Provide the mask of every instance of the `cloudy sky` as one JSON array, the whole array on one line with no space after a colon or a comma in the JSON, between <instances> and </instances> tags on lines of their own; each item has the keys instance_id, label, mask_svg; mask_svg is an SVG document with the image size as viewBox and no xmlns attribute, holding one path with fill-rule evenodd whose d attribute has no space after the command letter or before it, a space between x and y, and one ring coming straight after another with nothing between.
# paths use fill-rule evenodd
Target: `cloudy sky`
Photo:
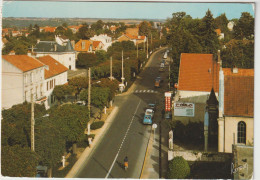
<instances>
[{"instance_id":1,"label":"cloudy sky","mask_svg":"<svg viewBox=\"0 0 260 180\"><path fill-rule=\"evenodd\" d=\"M151 19L163 19L170 18L174 12L178 12L183 11L190 15L194 18L202 18L205 14L208 9L210 9L214 17L216 17L223 13L225 13L228 19L238 18L241 16L241 12L248 12L254 17L254 8L253 4L247 3L186 3L160 2L72 2L38 1L3 1L3 17L47 17L52 18L57 17L61 18L65 17L96 18L128 18Z\"/></svg>"}]
</instances>

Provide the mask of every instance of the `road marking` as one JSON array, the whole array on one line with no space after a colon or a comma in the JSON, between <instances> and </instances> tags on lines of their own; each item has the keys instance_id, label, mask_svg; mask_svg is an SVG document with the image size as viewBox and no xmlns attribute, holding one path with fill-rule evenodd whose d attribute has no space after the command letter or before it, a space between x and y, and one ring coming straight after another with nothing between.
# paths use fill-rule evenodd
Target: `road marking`
<instances>
[{"instance_id":1,"label":"road marking","mask_svg":"<svg viewBox=\"0 0 260 180\"><path fill-rule=\"evenodd\" d=\"M145 93L146 91L147 90L142 91Z\"/></svg>"},{"instance_id":2,"label":"road marking","mask_svg":"<svg viewBox=\"0 0 260 180\"><path fill-rule=\"evenodd\" d=\"M152 94L154 91L155 90L151 90Z\"/></svg>"},{"instance_id":3,"label":"road marking","mask_svg":"<svg viewBox=\"0 0 260 180\"><path fill-rule=\"evenodd\" d=\"M147 90L148 94L150 91L151 90Z\"/></svg>"},{"instance_id":4,"label":"road marking","mask_svg":"<svg viewBox=\"0 0 260 180\"><path fill-rule=\"evenodd\" d=\"M141 100L140 100L133 116L126 132L122 142L117 153L113 162L105 178L109 178L107 177L109 176L114 165L121 149L127 135L132 123L136 113L141 102Z\"/></svg>"}]
</instances>

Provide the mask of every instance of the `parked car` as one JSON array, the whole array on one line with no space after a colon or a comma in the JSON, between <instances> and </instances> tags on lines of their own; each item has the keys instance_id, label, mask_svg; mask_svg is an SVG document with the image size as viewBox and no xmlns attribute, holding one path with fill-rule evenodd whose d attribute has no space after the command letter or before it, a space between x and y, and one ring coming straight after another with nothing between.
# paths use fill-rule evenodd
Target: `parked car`
<instances>
[{"instance_id":1,"label":"parked car","mask_svg":"<svg viewBox=\"0 0 260 180\"><path fill-rule=\"evenodd\" d=\"M154 113L153 109L149 109L151 108L147 109L146 108L145 115L151 115L149 116L153 117Z\"/></svg>"},{"instance_id":2,"label":"parked car","mask_svg":"<svg viewBox=\"0 0 260 180\"><path fill-rule=\"evenodd\" d=\"M143 124L152 124L152 117L149 115L145 115L143 120Z\"/></svg>"},{"instance_id":3,"label":"parked car","mask_svg":"<svg viewBox=\"0 0 260 180\"><path fill-rule=\"evenodd\" d=\"M86 105L85 101L77 101L75 104L82 106L85 106Z\"/></svg>"},{"instance_id":4,"label":"parked car","mask_svg":"<svg viewBox=\"0 0 260 180\"><path fill-rule=\"evenodd\" d=\"M37 172L36 177L47 177L47 168L48 170L47 166L43 166L39 165L36 167Z\"/></svg>"},{"instance_id":5,"label":"parked car","mask_svg":"<svg viewBox=\"0 0 260 180\"><path fill-rule=\"evenodd\" d=\"M148 104L148 109L152 109L154 112L156 109L156 104L152 103Z\"/></svg>"}]
</instances>

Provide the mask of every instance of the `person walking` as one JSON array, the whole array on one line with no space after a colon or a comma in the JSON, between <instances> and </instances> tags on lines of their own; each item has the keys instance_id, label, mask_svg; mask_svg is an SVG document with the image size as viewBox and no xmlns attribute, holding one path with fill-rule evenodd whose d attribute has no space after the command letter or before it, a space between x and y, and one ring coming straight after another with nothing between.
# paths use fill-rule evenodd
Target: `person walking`
<instances>
[{"instance_id":1,"label":"person walking","mask_svg":"<svg viewBox=\"0 0 260 180\"><path fill-rule=\"evenodd\" d=\"M128 167L128 158L127 155L124 159L124 167L126 171Z\"/></svg>"}]
</instances>

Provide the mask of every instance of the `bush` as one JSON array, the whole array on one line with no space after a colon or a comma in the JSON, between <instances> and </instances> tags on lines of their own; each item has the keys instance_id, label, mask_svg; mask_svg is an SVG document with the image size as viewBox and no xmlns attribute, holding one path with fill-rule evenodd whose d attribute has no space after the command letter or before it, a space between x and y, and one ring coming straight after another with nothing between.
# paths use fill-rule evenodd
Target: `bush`
<instances>
[{"instance_id":1,"label":"bush","mask_svg":"<svg viewBox=\"0 0 260 180\"><path fill-rule=\"evenodd\" d=\"M104 124L104 121L97 121L99 122L94 122L90 125L90 129L93 130L101 128Z\"/></svg>"},{"instance_id":2,"label":"bush","mask_svg":"<svg viewBox=\"0 0 260 180\"><path fill-rule=\"evenodd\" d=\"M187 178L190 174L190 168L188 163L183 157L179 156L177 157L175 157L171 162L170 160L168 168L167 177L169 179L183 179Z\"/></svg>"}]
</instances>

